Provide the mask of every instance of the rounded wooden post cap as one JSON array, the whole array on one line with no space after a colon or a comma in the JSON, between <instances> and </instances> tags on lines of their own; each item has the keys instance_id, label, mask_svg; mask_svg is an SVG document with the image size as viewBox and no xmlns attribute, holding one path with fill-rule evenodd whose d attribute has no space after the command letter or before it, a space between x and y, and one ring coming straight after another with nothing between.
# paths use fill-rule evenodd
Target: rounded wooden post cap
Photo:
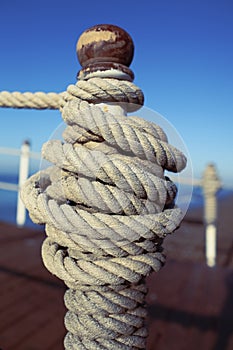
<instances>
[{"instance_id":1,"label":"rounded wooden post cap","mask_svg":"<svg viewBox=\"0 0 233 350\"><path fill-rule=\"evenodd\" d=\"M118 26L107 24L103 24L99 25L96 25L83 32L77 42L77 55L82 68L78 74L78 79L85 80L94 77L105 77L129 80L132 81L134 78L133 72L128 68L133 59L134 49L133 40L127 32Z\"/></svg>"}]
</instances>

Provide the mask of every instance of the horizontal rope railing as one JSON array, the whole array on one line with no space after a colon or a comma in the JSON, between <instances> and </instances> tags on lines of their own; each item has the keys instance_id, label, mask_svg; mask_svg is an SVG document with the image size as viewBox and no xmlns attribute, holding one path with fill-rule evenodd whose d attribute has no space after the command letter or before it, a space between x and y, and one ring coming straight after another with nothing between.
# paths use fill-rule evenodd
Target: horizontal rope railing
<instances>
[{"instance_id":1,"label":"horizontal rope railing","mask_svg":"<svg viewBox=\"0 0 233 350\"><path fill-rule=\"evenodd\" d=\"M9 182L4 182L0 181L0 189L11 191L17 191L19 190L19 186L17 184L7 183Z\"/></svg>"},{"instance_id":2,"label":"horizontal rope railing","mask_svg":"<svg viewBox=\"0 0 233 350\"><path fill-rule=\"evenodd\" d=\"M0 147L0 154L10 155L15 156L20 156L22 152L20 149L10 148ZM41 159L41 154L40 152L36 152L30 151L28 154L29 157L33 159Z\"/></svg>"},{"instance_id":3,"label":"horizontal rope railing","mask_svg":"<svg viewBox=\"0 0 233 350\"><path fill-rule=\"evenodd\" d=\"M14 108L43 109L59 109L64 102L64 95L66 92L57 93L53 92L46 93L44 92L34 92L36 93L28 92L24 92L24 93L16 91L14 92L4 91L0 91L0 107L9 108Z\"/></svg>"}]
</instances>

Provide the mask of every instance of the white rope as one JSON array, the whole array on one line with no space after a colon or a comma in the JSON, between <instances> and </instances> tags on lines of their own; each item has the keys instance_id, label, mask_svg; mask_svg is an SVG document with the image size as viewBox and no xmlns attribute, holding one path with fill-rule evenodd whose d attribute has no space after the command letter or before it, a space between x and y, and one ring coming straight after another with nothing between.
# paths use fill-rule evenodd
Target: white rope
<instances>
[{"instance_id":1,"label":"white rope","mask_svg":"<svg viewBox=\"0 0 233 350\"><path fill-rule=\"evenodd\" d=\"M50 93L38 92L33 93L29 92L22 93L17 91L13 92L5 91L0 91L0 107L14 108L18 108L41 109L59 109L62 104L64 104L64 94L62 93L57 94L52 92Z\"/></svg>"},{"instance_id":2,"label":"white rope","mask_svg":"<svg viewBox=\"0 0 233 350\"><path fill-rule=\"evenodd\" d=\"M181 219L181 211L173 205L177 188L164 174L164 169L175 172L180 171L185 167L186 159L180 151L168 144L166 135L159 126L136 117L128 117L104 111L101 107L88 103L109 102L117 101L130 103L129 110L137 109L143 100L140 90L131 83L114 79L104 79L94 78L87 81L82 81L68 88L68 93L62 94L63 102L59 101L63 118L68 125L63 135L65 143L53 140L46 143L42 150L43 157L53 163L52 167L37 173L27 180L22 191L22 198L34 222L46 225L47 238L42 245L42 257L45 265L49 271L64 281L69 288L65 295L65 303L68 309L65 319L65 324L68 332L64 342L66 350L77 349L113 349L129 350L144 349L147 333L144 323L146 312L144 306L146 289L142 280L153 271L158 271L165 262L161 246L164 238L179 226ZM131 107L131 103L136 103L137 107Z\"/></svg>"},{"instance_id":3,"label":"white rope","mask_svg":"<svg viewBox=\"0 0 233 350\"><path fill-rule=\"evenodd\" d=\"M111 78L93 78L86 81L79 81L74 85L69 85L66 92L54 93L34 92L36 93L27 92L23 93L19 92L12 92L4 91L0 92L0 107L21 108L44 109L61 109L69 99L74 99L85 100L92 103L109 102L115 102L126 103L130 111L137 110L143 103L144 97L142 91L132 83L128 81L122 81Z\"/></svg>"}]
</instances>

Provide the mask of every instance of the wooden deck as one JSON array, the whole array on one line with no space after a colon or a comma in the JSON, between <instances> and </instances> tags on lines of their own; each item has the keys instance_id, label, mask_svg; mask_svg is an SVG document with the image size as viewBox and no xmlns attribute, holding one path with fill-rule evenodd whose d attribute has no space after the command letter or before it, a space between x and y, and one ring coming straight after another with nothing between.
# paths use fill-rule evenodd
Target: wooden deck
<instances>
[{"instance_id":1,"label":"wooden deck","mask_svg":"<svg viewBox=\"0 0 233 350\"><path fill-rule=\"evenodd\" d=\"M148 319L149 335L147 350L233 350L233 274L231 253L232 235L227 234L219 252L218 267L208 269L204 262L203 237L203 227L199 224L184 223L181 230L177 231L176 236L167 240L165 247L169 257L165 266L158 274L152 274L147 280L149 291L147 299L149 315ZM43 231L16 228L16 226L0 223L0 286L0 350L62 350L65 331L63 320L65 309L63 304L64 284L47 272L43 265L40 255L40 247L45 236ZM227 225L231 231L232 223L232 217Z\"/></svg>"},{"instance_id":2,"label":"wooden deck","mask_svg":"<svg viewBox=\"0 0 233 350\"><path fill-rule=\"evenodd\" d=\"M202 264L189 262L185 263L173 261L168 261L165 267L155 276L152 275L148 280L149 290L148 298L149 320L149 335L148 350L233 350L233 270L225 268L219 267L211 269Z\"/></svg>"},{"instance_id":3,"label":"wooden deck","mask_svg":"<svg viewBox=\"0 0 233 350\"><path fill-rule=\"evenodd\" d=\"M1 286L0 295L0 350L63 350L63 340L65 333L65 329L63 323L63 317L65 313L65 308L63 304L64 284L51 275L44 267L40 256L40 247L44 237L44 233L40 231L31 231L23 229L18 229L13 226L1 224L0 243L1 247L0 262L0 282Z\"/></svg>"}]
</instances>

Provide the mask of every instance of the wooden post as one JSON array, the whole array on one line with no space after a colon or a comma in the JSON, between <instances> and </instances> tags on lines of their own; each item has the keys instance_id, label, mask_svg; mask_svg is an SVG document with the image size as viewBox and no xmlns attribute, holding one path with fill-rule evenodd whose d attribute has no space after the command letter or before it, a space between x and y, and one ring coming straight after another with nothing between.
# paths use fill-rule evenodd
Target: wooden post
<instances>
[{"instance_id":1,"label":"wooden post","mask_svg":"<svg viewBox=\"0 0 233 350\"><path fill-rule=\"evenodd\" d=\"M216 265L217 247L217 230L216 226L217 222L217 200L216 195L221 186L220 180L219 180L214 164L209 164L206 168L203 175L202 183L204 198L204 210L205 234L205 245L206 261L208 266L212 267Z\"/></svg>"},{"instance_id":2,"label":"wooden post","mask_svg":"<svg viewBox=\"0 0 233 350\"><path fill-rule=\"evenodd\" d=\"M20 191L23 184L25 182L29 175L29 162L30 154L29 156L30 150L30 142L26 140L27 141L24 141L21 147L21 151L20 158L19 166L18 191L17 205L16 222L18 226L22 226L25 224L26 218L26 209L21 199L20 195Z\"/></svg>"}]
</instances>

